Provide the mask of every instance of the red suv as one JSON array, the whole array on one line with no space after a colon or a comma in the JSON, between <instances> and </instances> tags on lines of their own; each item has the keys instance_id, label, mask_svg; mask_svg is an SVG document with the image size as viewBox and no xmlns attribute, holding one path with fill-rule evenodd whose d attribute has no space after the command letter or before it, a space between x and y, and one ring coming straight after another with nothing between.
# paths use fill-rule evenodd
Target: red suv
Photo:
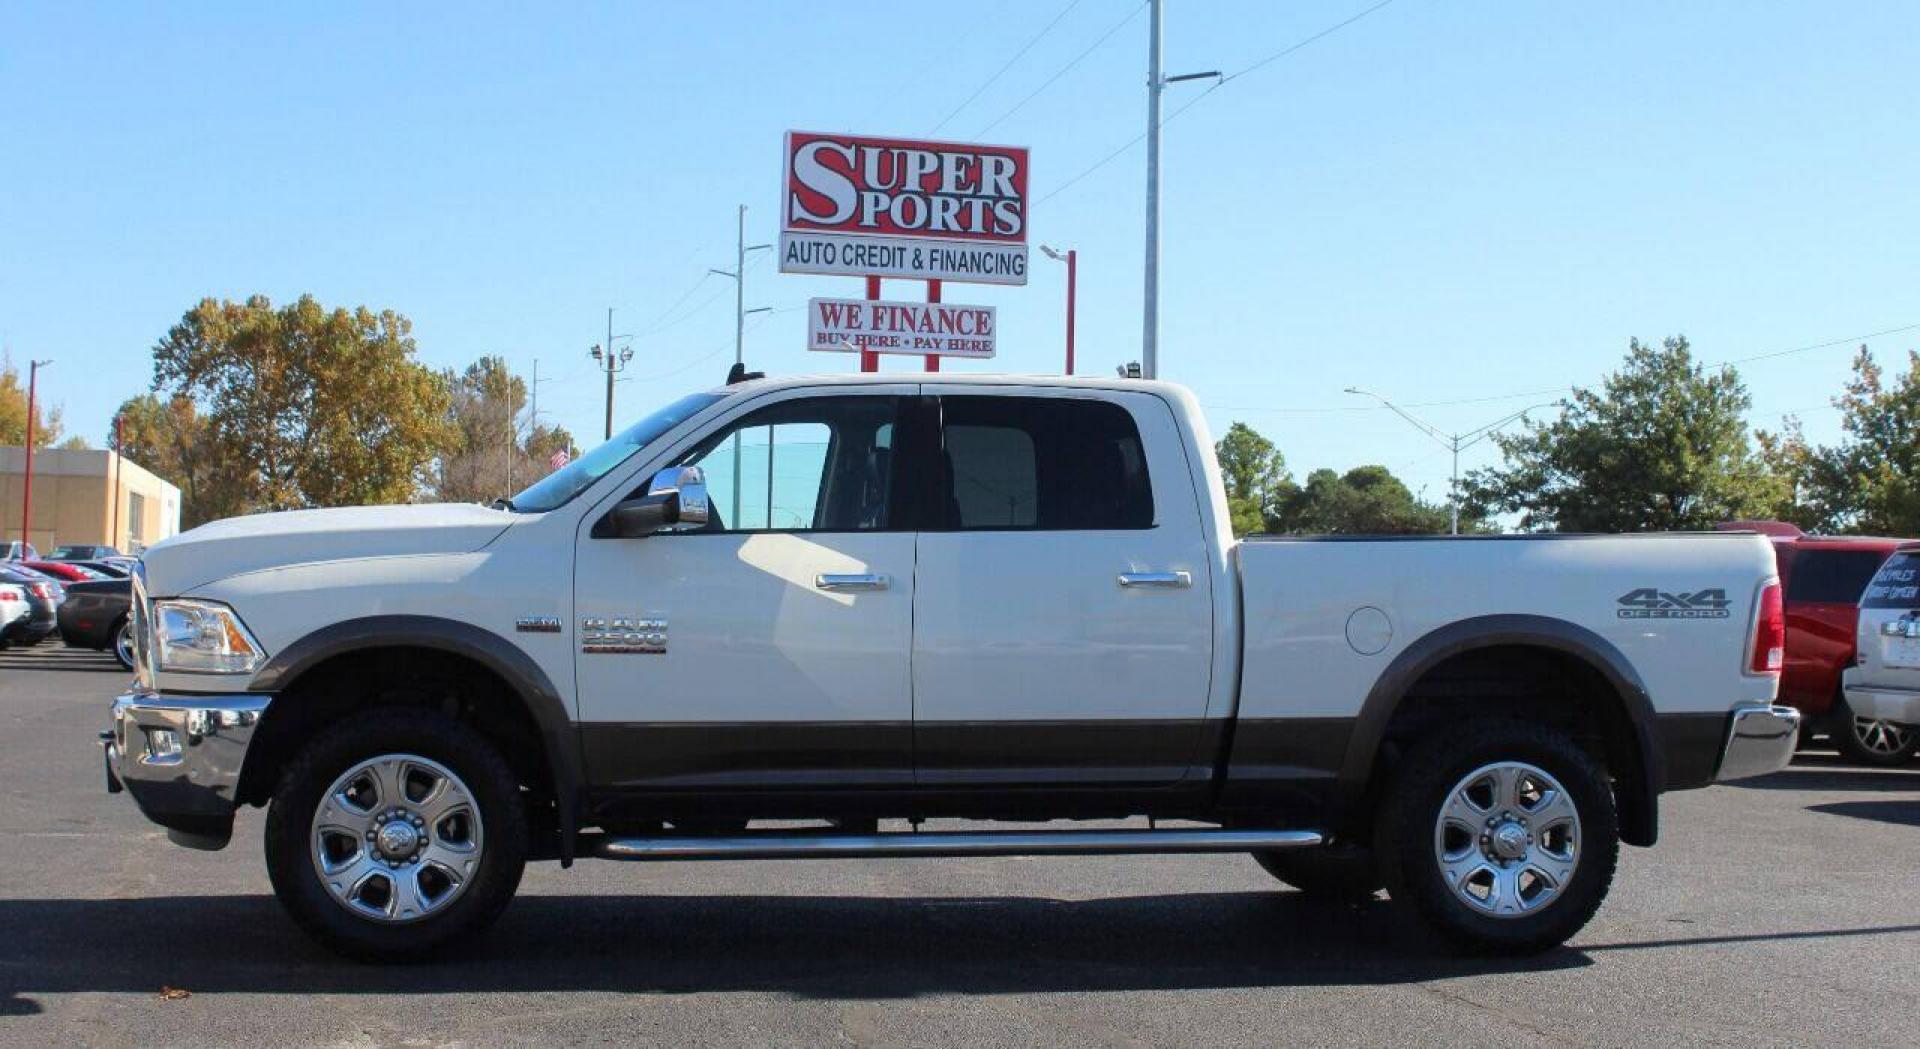
<instances>
[{"instance_id":1,"label":"red suv","mask_svg":"<svg viewBox=\"0 0 1920 1049\"><path fill-rule=\"evenodd\" d=\"M1786 659L1779 690L1779 701L1803 712L1803 743L1816 734L1829 736L1841 753L1857 762L1875 765L1898 765L1910 760L1920 742L1920 734L1890 722L1853 717L1841 693L1841 675L1855 661L1858 602L1867 583L1892 551L1913 540L1873 537L1807 536L1790 523L1774 521L1738 521L1721 524L1720 530L1756 531L1771 538L1783 587L1786 618Z\"/></svg>"}]
</instances>

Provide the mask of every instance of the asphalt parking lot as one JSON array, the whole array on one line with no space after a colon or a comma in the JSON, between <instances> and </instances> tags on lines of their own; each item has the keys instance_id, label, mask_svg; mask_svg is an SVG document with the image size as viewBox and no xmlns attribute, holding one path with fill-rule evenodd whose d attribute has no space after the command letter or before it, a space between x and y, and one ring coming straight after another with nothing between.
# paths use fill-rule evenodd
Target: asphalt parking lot
<instances>
[{"instance_id":1,"label":"asphalt parking lot","mask_svg":"<svg viewBox=\"0 0 1920 1049\"><path fill-rule=\"evenodd\" d=\"M505 920L466 957L419 967L367 967L342 962L311 945L280 915L258 859L261 812L243 812L233 847L215 855L174 848L124 798L104 794L94 736L122 676L109 658L55 644L0 655L0 1044L935 1044L1267 1045L1278 1044L1915 1044L1920 1034L1920 770L1869 771L1814 753L1775 777L1668 797L1660 847L1626 850L1610 902L1571 947L1537 958L1515 961L1454 959L1404 923L1387 903L1331 907L1281 889L1245 857L915 860L533 867Z\"/></svg>"}]
</instances>

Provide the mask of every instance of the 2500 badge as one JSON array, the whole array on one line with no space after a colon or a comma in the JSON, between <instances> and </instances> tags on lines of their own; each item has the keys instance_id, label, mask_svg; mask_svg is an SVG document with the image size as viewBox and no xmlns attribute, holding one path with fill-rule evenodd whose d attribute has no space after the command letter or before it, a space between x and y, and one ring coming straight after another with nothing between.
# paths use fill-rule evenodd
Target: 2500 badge
<instances>
[{"instance_id":1,"label":"2500 badge","mask_svg":"<svg viewBox=\"0 0 1920 1049\"><path fill-rule=\"evenodd\" d=\"M1670 592L1652 588L1638 588L1618 598L1617 618L1626 619L1725 619L1730 617L1730 601L1724 589L1712 588L1691 592Z\"/></svg>"}]
</instances>

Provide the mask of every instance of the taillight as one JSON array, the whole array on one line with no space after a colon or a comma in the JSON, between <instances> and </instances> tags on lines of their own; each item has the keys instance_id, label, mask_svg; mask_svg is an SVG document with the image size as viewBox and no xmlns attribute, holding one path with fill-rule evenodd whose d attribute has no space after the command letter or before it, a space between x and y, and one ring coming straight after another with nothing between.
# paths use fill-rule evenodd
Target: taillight
<instances>
[{"instance_id":1,"label":"taillight","mask_svg":"<svg viewBox=\"0 0 1920 1049\"><path fill-rule=\"evenodd\" d=\"M31 584L32 593L41 598L50 600L54 597L51 584L42 582Z\"/></svg>"},{"instance_id":2,"label":"taillight","mask_svg":"<svg viewBox=\"0 0 1920 1049\"><path fill-rule=\"evenodd\" d=\"M1779 673L1783 670L1785 651L1785 621L1781 585L1777 582L1766 585L1761 595L1752 648L1750 671L1757 674Z\"/></svg>"},{"instance_id":3,"label":"taillight","mask_svg":"<svg viewBox=\"0 0 1920 1049\"><path fill-rule=\"evenodd\" d=\"M0 589L0 602L20 601L24 599L22 594L16 589L10 588Z\"/></svg>"}]
</instances>

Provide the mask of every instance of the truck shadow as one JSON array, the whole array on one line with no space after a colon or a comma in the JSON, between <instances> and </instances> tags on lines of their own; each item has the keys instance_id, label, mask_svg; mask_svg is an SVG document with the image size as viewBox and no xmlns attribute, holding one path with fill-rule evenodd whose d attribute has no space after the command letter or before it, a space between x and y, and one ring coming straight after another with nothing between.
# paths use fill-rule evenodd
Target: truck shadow
<instances>
[{"instance_id":1,"label":"truck shadow","mask_svg":"<svg viewBox=\"0 0 1920 1049\"><path fill-rule=\"evenodd\" d=\"M0 900L0 1016L36 1013L38 994L89 992L152 994L171 986L199 995L229 992L292 994L531 992L576 990L663 993L769 991L816 999L886 999L941 993L980 994L1399 983L1473 974L1577 968L1592 964L1582 952L1564 949L1524 959L1460 958L1415 931L1386 902L1344 907L1278 891L1144 896L1071 901L1010 897L939 898L667 896L521 897L486 938L424 965L383 966L346 963L303 938L270 896L175 896L133 900Z\"/></svg>"}]
</instances>

